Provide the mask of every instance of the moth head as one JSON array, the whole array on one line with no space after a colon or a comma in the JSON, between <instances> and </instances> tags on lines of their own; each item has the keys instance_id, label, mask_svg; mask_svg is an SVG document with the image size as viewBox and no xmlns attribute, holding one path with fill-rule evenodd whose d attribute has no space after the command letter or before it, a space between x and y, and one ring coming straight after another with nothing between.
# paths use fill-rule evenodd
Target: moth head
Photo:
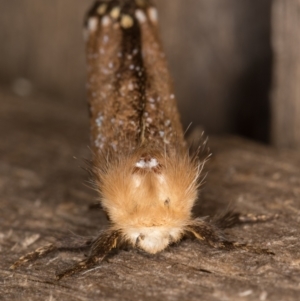
<instances>
[{"instance_id":1,"label":"moth head","mask_svg":"<svg viewBox=\"0 0 300 301\"><path fill-rule=\"evenodd\" d=\"M140 151L111 164L109 168L101 174L99 184L99 189L102 196L102 204L109 217L113 227L122 231L128 241L150 253L156 253L166 248L169 244L178 240L181 238L185 225L190 221L192 209L197 198L197 194L199 183L199 176L202 165L196 160L191 158L187 155L177 155L176 152L162 155L158 152L144 152Z\"/></svg>"}]
</instances>

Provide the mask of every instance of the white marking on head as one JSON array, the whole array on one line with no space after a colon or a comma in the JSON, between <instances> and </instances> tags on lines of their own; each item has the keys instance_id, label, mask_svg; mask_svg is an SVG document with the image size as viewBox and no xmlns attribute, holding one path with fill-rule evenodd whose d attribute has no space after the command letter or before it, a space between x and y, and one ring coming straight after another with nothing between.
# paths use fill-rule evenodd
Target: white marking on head
<instances>
[{"instance_id":1,"label":"white marking on head","mask_svg":"<svg viewBox=\"0 0 300 301\"><path fill-rule=\"evenodd\" d=\"M145 167L146 169L146 163L143 159L141 160L135 164L136 167L144 169Z\"/></svg>"},{"instance_id":2,"label":"white marking on head","mask_svg":"<svg viewBox=\"0 0 300 301\"><path fill-rule=\"evenodd\" d=\"M111 21L109 17L108 16L104 16L102 19L102 26L106 27L106 26L110 25Z\"/></svg>"},{"instance_id":3,"label":"white marking on head","mask_svg":"<svg viewBox=\"0 0 300 301\"><path fill-rule=\"evenodd\" d=\"M147 169L145 168L151 169L157 167L159 164L156 158L151 158L150 161L146 161L143 159L142 159L135 164L135 166L142 169Z\"/></svg>"},{"instance_id":4,"label":"white marking on head","mask_svg":"<svg viewBox=\"0 0 300 301\"><path fill-rule=\"evenodd\" d=\"M158 17L158 13L156 8L153 7L148 9L148 14L150 19L153 23L157 23Z\"/></svg>"},{"instance_id":5,"label":"white marking on head","mask_svg":"<svg viewBox=\"0 0 300 301\"><path fill-rule=\"evenodd\" d=\"M98 19L95 17L91 17L88 21L88 28L90 32L93 32L97 30L98 24Z\"/></svg>"},{"instance_id":6,"label":"white marking on head","mask_svg":"<svg viewBox=\"0 0 300 301\"><path fill-rule=\"evenodd\" d=\"M142 10L138 9L137 11L136 9L135 15L138 20L140 23L144 23L146 20L146 16Z\"/></svg>"},{"instance_id":7,"label":"white marking on head","mask_svg":"<svg viewBox=\"0 0 300 301\"><path fill-rule=\"evenodd\" d=\"M133 18L129 15L123 14L125 15L122 15L120 24L121 24L122 27L126 29L132 27L134 23L134 22Z\"/></svg>"},{"instance_id":8,"label":"white marking on head","mask_svg":"<svg viewBox=\"0 0 300 301\"><path fill-rule=\"evenodd\" d=\"M150 162L148 164L149 168L153 168L158 166L159 165L157 159L153 158L151 158Z\"/></svg>"},{"instance_id":9,"label":"white marking on head","mask_svg":"<svg viewBox=\"0 0 300 301\"><path fill-rule=\"evenodd\" d=\"M120 7L115 7L111 10L110 14L112 18L117 19L118 19L118 18L120 15L120 10L121 12Z\"/></svg>"},{"instance_id":10,"label":"white marking on head","mask_svg":"<svg viewBox=\"0 0 300 301\"><path fill-rule=\"evenodd\" d=\"M170 96L170 99L174 99L175 97L174 93L173 95L172 93Z\"/></svg>"}]
</instances>

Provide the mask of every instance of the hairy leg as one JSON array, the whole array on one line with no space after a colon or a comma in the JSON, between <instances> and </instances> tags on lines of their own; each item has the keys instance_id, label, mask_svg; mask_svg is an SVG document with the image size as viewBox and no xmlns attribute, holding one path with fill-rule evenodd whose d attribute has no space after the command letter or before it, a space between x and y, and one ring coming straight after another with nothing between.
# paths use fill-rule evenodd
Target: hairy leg
<instances>
[{"instance_id":1,"label":"hairy leg","mask_svg":"<svg viewBox=\"0 0 300 301\"><path fill-rule=\"evenodd\" d=\"M227 239L221 229L216 224L207 222L207 221L199 219L195 219L191 224L186 227L186 231L194 235L198 239L205 242L211 246L215 248L221 248L229 250L232 249L241 249L249 251L254 253L261 254L266 254L273 255L275 254L267 249L261 248L246 244L233 241Z\"/></svg>"},{"instance_id":2,"label":"hairy leg","mask_svg":"<svg viewBox=\"0 0 300 301\"><path fill-rule=\"evenodd\" d=\"M225 229L234 227L239 225L246 224L251 224L256 223L265 222L269 221L278 217L278 215L268 215L260 214L262 215L246 214L241 214L230 209L226 211L225 212L225 213L218 215L213 219L213 224L217 227L221 229Z\"/></svg>"},{"instance_id":3,"label":"hairy leg","mask_svg":"<svg viewBox=\"0 0 300 301\"><path fill-rule=\"evenodd\" d=\"M19 258L19 259L9 268L13 270L17 268L30 262L34 262L38 259L43 258L52 253L64 251L81 252L91 247L94 240L90 238L70 237L65 237L60 239L53 243L40 247L34 251L27 254Z\"/></svg>"},{"instance_id":4,"label":"hairy leg","mask_svg":"<svg viewBox=\"0 0 300 301\"><path fill-rule=\"evenodd\" d=\"M118 247L118 242L120 238L121 233L118 231L114 231L108 230L108 231L101 233L95 241L93 242L89 256L85 259L77 263L70 268L57 274L55 279L59 280L63 278L80 272L91 268L100 263L109 253L113 249Z\"/></svg>"}]
</instances>

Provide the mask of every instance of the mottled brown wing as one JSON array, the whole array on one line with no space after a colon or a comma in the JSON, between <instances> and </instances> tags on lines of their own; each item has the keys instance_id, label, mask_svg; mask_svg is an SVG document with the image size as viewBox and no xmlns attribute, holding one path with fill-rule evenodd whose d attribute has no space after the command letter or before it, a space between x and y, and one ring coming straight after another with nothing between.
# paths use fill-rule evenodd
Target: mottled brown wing
<instances>
[{"instance_id":1,"label":"mottled brown wing","mask_svg":"<svg viewBox=\"0 0 300 301\"><path fill-rule=\"evenodd\" d=\"M118 152L131 151L145 143L160 147L171 146L185 148L182 129L170 78L161 44L158 37L157 28L157 11L149 1L139 0L113 0L111 1L98 1L89 12L86 23L88 77L88 94L91 119L92 147L95 153L109 149L113 149Z\"/></svg>"}]
</instances>

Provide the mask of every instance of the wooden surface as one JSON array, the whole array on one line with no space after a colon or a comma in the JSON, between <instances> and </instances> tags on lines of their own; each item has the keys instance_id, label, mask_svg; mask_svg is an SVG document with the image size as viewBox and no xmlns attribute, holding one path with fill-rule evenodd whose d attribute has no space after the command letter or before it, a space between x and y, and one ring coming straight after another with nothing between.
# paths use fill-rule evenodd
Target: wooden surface
<instances>
[{"instance_id":1,"label":"wooden surface","mask_svg":"<svg viewBox=\"0 0 300 301\"><path fill-rule=\"evenodd\" d=\"M274 54L274 72L272 98L272 141L275 146L283 148L289 148L300 149L300 59L300 29L299 31L300 21L299 15L300 7L300 0L273 0L272 28L272 39Z\"/></svg>"},{"instance_id":2,"label":"wooden surface","mask_svg":"<svg viewBox=\"0 0 300 301\"><path fill-rule=\"evenodd\" d=\"M89 210L88 205L95 203L96 195L83 184L88 175L78 166L83 165L81 158L89 158L87 111L83 102L81 106L71 107L59 101L38 95L27 98L19 98L2 91L0 95L0 240L0 300L193 300L299 300L300 290L300 237L299 233L300 209L300 155L293 152L278 151L237 138L211 138L210 143L214 156L207 166L209 172L206 185L202 190L197 211L203 216L213 214L225 208L230 202L239 211L245 213L279 214L279 218L267 223L235 228L227 231L236 240L266 247L275 252L276 256L258 255L242 251L227 252L216 250L191 240L187 240L153 257L134 250L121 251L111 257L95 270L58 282L54 280L55 273L84 257L82 253L57 253L13 272L8 267L20 256L63 236L95 236L106 224L103 212Z\"/></svg>"}]
</instances>

